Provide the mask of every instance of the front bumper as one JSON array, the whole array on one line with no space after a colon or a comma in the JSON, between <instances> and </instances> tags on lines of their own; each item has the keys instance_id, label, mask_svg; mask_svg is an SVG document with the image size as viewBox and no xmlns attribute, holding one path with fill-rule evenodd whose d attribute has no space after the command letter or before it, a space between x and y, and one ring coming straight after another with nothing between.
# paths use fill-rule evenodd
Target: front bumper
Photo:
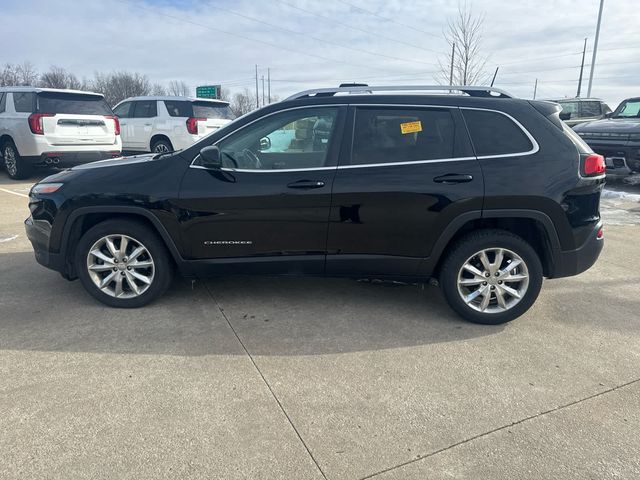
<instances>
[{"instance_id":1,"label":"front bumper","mask_svg":"<svg viewBox=\"0 0 640 480\"><path fill-rule=\"evenodd\" d=\"M65 259L62 254L50 252L49 243L51 231L50 223L40 220L34 220L31 216L25 220L25 228L27 236L33 247L36 259L38 263L46 267L64 274L66 270Z\"/></svg>"},{"instance_id":2,"label":"front bumper","mask_svg":"<svg viewBox=\"0 0 640 480\"><path fill-rule=\"evenodd\" d=\"M604 156L606 162L607 174L622 175L627 175L633 172L640 172L640 144L636 145L619 145L600 143L589 141L588 144L595 152Z\"/></svg>"},{"instance_id":3,"label":"front bumper","mask_svg":"<svg viewBox=\"0 0 640 480\"><path fill-rule=\"evenodd\" d=\"M595 264L604 246L604 237L598 238L598 233L602 228L602 222L599 222L590 234L584 244L575 250L563 251L557 251L554 256L554 263L553 274L548 278L558 278L572 276L579 274L585 271Z\"/></svg>"}]
</instances>

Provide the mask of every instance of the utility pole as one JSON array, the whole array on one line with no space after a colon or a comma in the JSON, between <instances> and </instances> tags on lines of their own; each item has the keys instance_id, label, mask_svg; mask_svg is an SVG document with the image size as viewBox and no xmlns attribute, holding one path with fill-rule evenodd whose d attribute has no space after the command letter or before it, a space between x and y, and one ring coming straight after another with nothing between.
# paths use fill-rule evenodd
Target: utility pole
<instances>
[{"instance_id":1,"label":"utility pole","mask_svg":"<svg viewBox=\"0 0 640 480\"><path fill-rule=\"evenodd\" d=\"M264 75L261 76L262 90L262 101L263 107L265 104L265 80Z\"/></svg>"},{"instance_id":2,"label":"utility pole","mask_svg":"<svg viewBox=\"0 0 640 480\"><path fill-rule=\"evenodd\" d=\"M577 89L577 93L576 97L579 98L581 93L581 86L583 77L583 73L585 57L586 52L587 38L585 38L584 43L580 72L578 85Z\"/></svg>"},{"instance_id":3,"label":"utility pole","mask_svg":"<svg viewBox=\"0 0 640 480\"><path fill-rule=\"evenodd\" d=\"M597 22L596 34L594 42L593 52L588 87L587 97L591 97L592 86L597 52L601 23L604 1L605 0L600 0L600 4Z\"/></svg>"},{"instance_id":4,"label":"utility pole","mask_svg":"<svg viewBox=\"0 0 640 480\"><path fill-rule=\"evenodd\" d=\"M450 66L450 70L449 85L452 85L453 83L453 73L454 67L455 47L455 43L453 43L452 46L451 61Z\"/></svg>"},{"instance_id":5,"label":"utility pole","mask_svg":"<svg viewBox=\"0 0 640 480\"><path fill-rule=\"evenodd\" d=\"M497 66L493 76L492 81L490 86L493 87L494 85L495 80L498 72L499 66Z\"/></svg>"},{"instance_id":6,"label":"utility pole","mask_svg":"<svg viewBox=\"0 0 640 480\"><path fill-rule=\"evenodd\" d=\"M259 108L259 100L258 81L258 66L256 63L255 68L255 85L256 89L255 93L256 97L256 108Z\"/></svg>"},{"instance_id":7,"label":"utility pole","mask_svg":"<svg viewBox=\"0 0 640 480\"><path fill-rule=\"evenodd\" d=\"M538 80L536 77L534 87L533 97L534 101L536 99L537 89Z\"/></svg>"},{"instance_id":8,"label":"utility pole","mask_svg":"<svg viewBox=\"0 0 640 480\"><path fill-rule=\"evenodd\" d=\"M270 105L271 101L271 94L270 92L271 90L270 85L271 87L270 80L270 68L267 69L267 73L268 95L268 102Z\"/></svg>"}]
</instances>

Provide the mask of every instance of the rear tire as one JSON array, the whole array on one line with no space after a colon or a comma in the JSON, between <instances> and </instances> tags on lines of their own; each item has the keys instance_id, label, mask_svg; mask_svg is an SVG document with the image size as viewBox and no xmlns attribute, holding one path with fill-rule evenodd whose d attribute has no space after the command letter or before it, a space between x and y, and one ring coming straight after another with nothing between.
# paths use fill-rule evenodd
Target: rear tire
<instances>
[{"instance_id":1,"label":"rear tire","mask_svg":"<svg viewBox=\"0 0 640 480\"><path fill-rule=\"evenodd\" d=\"M75 256L75 267L83 287L95 298L108 306L122 308L134 308L146 305L164 293L171 283L173 276L173 262L163 242L155 232L143 224L128 220L111 220L100 223L88 230L79 241Z\"/></svg>"},{"instance_id":2,"label":"rear tire","mask_svg":"<svg viewBox=\"0 0 640 480\"><path fill-rule=\"evenodd\" d=\"M151 146L151 153L164 153L171 152L174 150L171 142L165 139L160 139L153 142Z\"/></svg>"},{"instance_id":3,"label":"rear tire","mask_svg":"<svg viewBox=\"0 0 640 480\"><path fill-rule=\"evenodd\" d=\"M14 180L19 180L28 178L33 173L33 166L25 161L20 155L13 141L11 140L6 140L2 146L2 153L4 166L10 178Z\"/></svg>"},{"instance_id":4,"label":"rear tire","mask_svg":"<svg viewBox=\"0 0 640 480\"><path fill-rule=\"evenodd\" d=\"M455 243L447 255L442 265L440 279L444 295L451 308L466 320L474 323L496 325L511 321L523 314L531 307L537 298L542 285L543 271L540 259L530 244L520 237L509 232L495 229L486 229L469 234Z\"/></svg>"}]
</instances>

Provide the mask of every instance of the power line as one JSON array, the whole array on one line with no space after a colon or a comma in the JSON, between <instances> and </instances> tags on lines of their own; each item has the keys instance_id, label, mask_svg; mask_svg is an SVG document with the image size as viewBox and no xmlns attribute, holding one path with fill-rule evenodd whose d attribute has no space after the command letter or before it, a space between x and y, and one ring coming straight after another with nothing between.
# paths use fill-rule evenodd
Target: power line
<instances>
[{"instance_id":1,"label":"power line","mask_svg":"<svg viewBox=\"0 0 640 480\"><path fill-rule=\"evenodd\" d=\"M431 63L425 62L415 59L409 59L385 54L349 46L321 38L310 35L305 32L301 32L293 30L277 25L265 21L257 18L246 15L218 5L214 5L213 7L227 12L245 19L259 23L278 30L297 35L323 43L358 52L399 61L402 61L412 63L419 63L429 65L434 65Z\"/></svg>"},{"instance_id":2,"label":"power line","mask_svg":"<svg viewBox=\"0 0 640 480\"><path fill-rule=\"evenodd\" d=\"M324 20L333 24L334 25L339 25L352 30L367 34L367 35L401 44L432 53L441 54L442 52L417 45L413 43L407 42L391 37L381 35L362 28L356 27L347 23L336 20L329 16L322 15L318 13L311 11L290 3L283 0L275 0L278 2L291 8L308 14Z\"/></svg>"},{"instance_id":3,"label":"power line","mask_svg":"<svg viewBox=\"0 0 640 480\"><path fill-rule=\"evenodd\" d=\"M442 38L441 36L422 30L410 25L403 23L391 18L385 17L375 12L353 4L347 1L343 0L338 0L339 2L356 9L357 10L368 14L389 22L391 22L404 27L409 28L415 31L431 36L438 38Z\"/></svg>"}]
</instances>

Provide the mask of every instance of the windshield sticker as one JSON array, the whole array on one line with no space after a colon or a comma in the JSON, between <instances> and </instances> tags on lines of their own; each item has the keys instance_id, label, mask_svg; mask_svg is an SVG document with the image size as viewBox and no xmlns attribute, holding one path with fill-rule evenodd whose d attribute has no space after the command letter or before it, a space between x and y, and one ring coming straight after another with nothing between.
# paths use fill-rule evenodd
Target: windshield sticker
<instances>
[{"instance_id":1,"label":"windshield sticker","mask_svg":"<svg viewBox=\"0 0 640 480\"><path fill-rule=\"evenodd\" d=\"M421 121L414 121L412 122L408 122L402 123L400 124L401 132L402 134L406 134L420 132L422 131L422 128Z\"/></svg>"}]
</instances>

